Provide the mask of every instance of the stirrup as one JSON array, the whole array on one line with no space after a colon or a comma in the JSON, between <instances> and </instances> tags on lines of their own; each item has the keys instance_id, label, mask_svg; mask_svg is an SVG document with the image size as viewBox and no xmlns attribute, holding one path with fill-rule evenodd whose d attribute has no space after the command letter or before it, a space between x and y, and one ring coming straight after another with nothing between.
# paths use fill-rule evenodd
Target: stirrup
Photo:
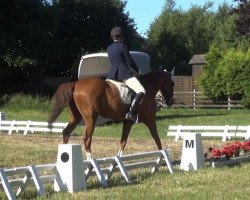
<instances>
[{"instance_id":1,"label":"stirrup","mask_svg":"<svg viewBox=\"0 0 250 200\"><path fill-rule=\"evenodd\" d=\"M126 120L130 120L134 122L137 122L138 120L138 116L134 113L135 114L128 112L125 117Z\"/></svg>"}]
</instances>

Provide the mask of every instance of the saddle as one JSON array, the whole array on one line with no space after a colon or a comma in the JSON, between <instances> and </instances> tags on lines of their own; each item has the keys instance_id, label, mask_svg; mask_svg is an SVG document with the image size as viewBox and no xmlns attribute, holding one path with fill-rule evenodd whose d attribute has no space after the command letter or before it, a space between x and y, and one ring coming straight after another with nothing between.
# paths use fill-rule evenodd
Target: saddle
<instances>
[{"instance_id":1,"label":"saddle","mask_svg":"<svg viewBox=\"0 0 250 200\"><path fill-rule=\"evenodd\" d=\"M135 94L135 92L131 89L123 82L113 80L109 79L106 79L106 81L111 83L115 85L118 89L120 96L121 99L124 104L130 105L132 101L132 99Z\"/></svg>"}]
</instances>

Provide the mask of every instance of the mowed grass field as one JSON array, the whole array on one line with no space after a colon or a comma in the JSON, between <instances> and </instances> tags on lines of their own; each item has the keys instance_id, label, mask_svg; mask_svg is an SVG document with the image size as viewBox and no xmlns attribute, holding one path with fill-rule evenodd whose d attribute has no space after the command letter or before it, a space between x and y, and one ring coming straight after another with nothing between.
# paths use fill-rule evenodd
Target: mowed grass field
<instances>
[{"instance_id":1,"label":"mowed grass field","mask_svg":"<svg viewBox=\"0 0 250 200\"><path fill-rule=\"evenodd\" d=\"M157 199L249 199L250 193L250 163L246 163L235 167L212 168L208 166L203 169L193 172L185 172L176 167L175 175L170 174L166 167L161 167L158 172L151 174L149 168L129 172L132 180L132 184L127 184L120 174L116 173L112 177L108 182L109 188L103 189L96 178L90 178L87 182L87 191L70 194L64 192L54 193L52 184L46 184L46 196L38 196L34 187L28 187L25 193L23 193L18 199L116 199L149 199L147 200ZM160 136L164 147L171 149L171 158L178 161L181 157L182 141L175 142L173 137L167 137L167 129L169 125L250 125L250 110L234 110L200 109L196 110L188 109L162 109L157 115L157 124ZM57 147L62 141L61 135L53 133L34 134L25 136L14 134L10 136L3 132L0 136L0 168L6 168L19 167L34 164L34 165L52 163L56 162ZM117 154L119 147L119 142L122 128L122 124L118 122L114 122L108 124L96 127L93 138L92 149L93 154L96 158L113 156ZM153 141L147 128L142 124L136 124L132 129L129 137L127 146L125 150L125 154L147 151L156 150L156 146ZM1 112L5 112L8 120L21 120L46 121L48 116L48 111L44 111L31 109L30 110L1 108ZM204 153L207 151L208 147L220 147L226 145L219 139L203 139ZM82 144L82 135L83 127L79 126L75 131L77 135L70 138L70 143L78 143ZM66 122L68 118L68 114L66 109L57 121ZM0 191L0 199L8 199L2 190Z\"/></svg>"}]
</instances>

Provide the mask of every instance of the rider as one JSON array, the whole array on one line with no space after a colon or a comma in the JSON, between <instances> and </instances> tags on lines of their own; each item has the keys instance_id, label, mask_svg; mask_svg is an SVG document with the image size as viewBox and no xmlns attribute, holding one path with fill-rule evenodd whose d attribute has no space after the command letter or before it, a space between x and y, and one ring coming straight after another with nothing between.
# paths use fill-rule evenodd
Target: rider
<instances>
[{"instance_id":1,"label":"rider","mask_svg":"<svg viewBox=\"0 0 250 200\"><path fill-rule=\"evenodd\" d=\"M107 76L107 78L119 81L123 81L127 86L133 90L136 94L132 101L132 103L128 112L125 117L127 120L131 120L135 122L137 119L137 110L138 106L141 102L145 94L146 93L144 88L136 77L139 76L139 69L136 65L131 56L126 45L123 42L123 38L122 29L119 27L114 27L111 31L111 35L113 42L112 44L107 47L107 51L109 59L111 66L111 68Z\"/></svg>"}]
</instances>

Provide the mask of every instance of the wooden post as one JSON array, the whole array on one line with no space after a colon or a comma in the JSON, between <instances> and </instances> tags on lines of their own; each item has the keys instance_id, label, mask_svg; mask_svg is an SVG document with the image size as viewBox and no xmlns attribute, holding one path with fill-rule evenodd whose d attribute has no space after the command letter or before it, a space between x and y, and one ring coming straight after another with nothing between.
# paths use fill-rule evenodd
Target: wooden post
<instances>
[{"instance_id":1,"label":"wooden post","mask_svg":"<svg viewBox=\"0 0 250 200\"><path fill-rule=\"evenodd\" d=\"M196 107L196 90L194 88L193 93L193 107L194 111L196 109L195 105Z\"/></svg>"},{"instance_id":2,"label":"wooden post","mask_svg":"<svg viewBox=\"0 0 250 200\"><path fill-rule=\"evenodd\" d=\"M231 100L229 96L228 98L228 110L232 109L231 108Z\"/></svg>"}]
</instances>

